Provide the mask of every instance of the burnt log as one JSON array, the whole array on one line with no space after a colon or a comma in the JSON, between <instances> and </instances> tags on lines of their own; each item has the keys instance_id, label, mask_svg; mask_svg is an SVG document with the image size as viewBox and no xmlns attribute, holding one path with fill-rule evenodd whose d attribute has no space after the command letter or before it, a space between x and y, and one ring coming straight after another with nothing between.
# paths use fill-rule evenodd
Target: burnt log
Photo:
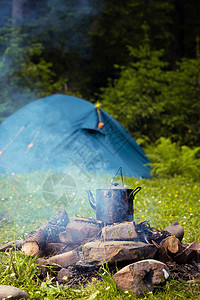
<instances>
[{"instance_id":1,"label":"burnt log","mask_svg":"<svg viewBox=\"0 0 200 300\"><path fill-rule=\"evenodd\" d=\"M63 243L48 243L41 249L39 251L37 255L39 258L44 257L50 257L55 255L64 253L69 251L72 250L72 249L65 244Z\"/></svg>"},{"instance_id":2,"label":"burnt log","mask_svg":"<svg viewBox=\"0 0 200 300\"><path fill-rule=\"evenodd\" d=\"M178 264L182 264L189 263L192 261L196 261L194 262L199 263L200 261L200 243L194 242L193 242L186 247L179 253L174 257L174 259Z\"/></svg>"},{"instance_id":3,"label":"burnt log","mask_svg":"<svg viewBox=\"0 0 200 300\"><path fill-rule=\"evenodd\" d=\"M65 210L64 209L62 210L55 210L55 217L49 221L45 223L38 229L28 234L24 241L23 245L22 246L22 252L27 255L30 256L34 256L38 254L40 250L44 249L45 245L49 243L54 243L58 241L59 241L59 233L65 230L68 223L69 223L69 219L67 214Z\"/></svg>"},{"instance_id":4,"label":"burnt log","mask_svg":"<svg viewBox=\"0 0 200 300\"><path fill-rule=\"evenodd\" d=\"M165 232L165 231L169 232L172 236L174 236L180 240L181 241L182 241L184 234L184 230L182 226L177 222L176 221L174 222L173 223L162 230L161 231L161 232Z\"/></svg>"},{"instance_id":5,"label":"burnt log","mask_svg":"<svg viewBox=\"0 0 200 300\"><path fill-rule=\"evenodd\" d=\"M150 226L149 222L148 221L145 221L135 224L135 230L138 236L139 240L148 244L152 244L154 242L158 245L161 241L162 240L171 235L169 232L163 230L163 231L158 230L155 228Z\"/></svg>"},{"instance_id":6,"label":"burnt log","mask_svg":"<svg viewBox=\"0 0 200 300\"><path fill-rule=\"evenodd\" d=\"M11 241L7 243L0 247L0 252L5 252L6 250L13 249L21 249L23 242L23 240L14 240L12 241Z\"/></svg>"}]
</instances>

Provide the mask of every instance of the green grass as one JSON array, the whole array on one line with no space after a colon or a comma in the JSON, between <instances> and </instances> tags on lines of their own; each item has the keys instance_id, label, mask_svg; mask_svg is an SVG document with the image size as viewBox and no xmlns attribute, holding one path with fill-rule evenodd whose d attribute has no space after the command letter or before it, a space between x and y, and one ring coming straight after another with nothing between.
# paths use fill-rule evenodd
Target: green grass
<instances>
[{"instance_id":1,"label":"green grass","mask_svg":"<svg viewBox=\"0 0 200 300\"><path fill-rule=\"evenodd\" d=\"M91 186L93 190L108 185L108 178L97 178L97 181L85 182L79 182L78 177L76 180L77 189L76 194L68 193L67 197L61 197L57 200L44 196L43 191L43 186L45 181L49 174L43 173L36 173L25 176L17 176L2 178L0 180L0 245L14 239L24 238L29 232L39 227L46 221L54 216L54 207L65 208L70 218L76 215L80 215L84 217L95 217L95 213L90 206L88 202L87 195L84 189ZM134 188L141 185L142 189L136 196L134 202L134 216L136 222L148 220L151 226L161 229L169 225L174 221L178 221L185 229L184 242L200 241L199 227L200 223L200 187L199 183L191 181L187 182L179 178L167 179L138 180L125 178L126 187ZM137 299L129 292L124 293L118 290L107 269L104 269L104 274L101 281L96 282L94 277L94 282L85 287L79 286L74 289L66 287L68 285L60 286L52 282L50 278L45 282L40 281L37 275L38 271L34 263L34 258L26 257L19 251L13 251L4 254L0 253L0 284L10 284L27 291L30 295L30 299L132 299ZM197 283L178 281L171 278L164 287L156 289L154 293L150 293L146 295L145 299L200 299L200 282ZM62 196L63 190L58 194Z\"/></svg>"}]
</instances>

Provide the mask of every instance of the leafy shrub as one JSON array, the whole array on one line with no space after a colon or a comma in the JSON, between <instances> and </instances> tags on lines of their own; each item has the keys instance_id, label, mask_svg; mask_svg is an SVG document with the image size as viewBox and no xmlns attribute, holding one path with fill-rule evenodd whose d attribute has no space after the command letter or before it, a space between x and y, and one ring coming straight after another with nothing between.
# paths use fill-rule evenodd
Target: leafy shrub
<instances>
[{"instance_id":1,"label":"leafy shrub","mask_svg":"<svg viewBox=\"0 0 200 300\"><path fill-rule=\"evenodd\" d=\"M176 68L170 71L168 65L163 59L164 52L162 49L158 51L151 49L147 35L140 47L136 49L129 47L131 61L128 66L122 67L116 66L120 71L120 75L118 79L108 81L108 87L101 89L100 99L103 105L103 108L116 118L137 138L147 136L151 142L155 142L159 137L169 137L176 141L180 140L182 145L198 146L200 137L200 121L199 117L200 103L200 53L197 39L197 53L195 59L191 59L185 58L176 63Z\"/></svg>"},{"instance_id":2,"label":"leafy shrub","mask_svg":"<svg viewBox=\"0 0 200 300\"><path fill-rule=\"evenodd\" d=\"M116 118L137 138L141 136L141 135L149 137L151 141L154 141L162 135L161 131L163 127L161 127L161 116L163 109L163 100L164 102L163 92L167 87L166 74L164 71L167 67L167 63L162 60L162 58L164 51L162 50L157 51L151 50L148 37L146 36L142 45L137 49L129 47L130 55L132 61L128 66L124 67L115 66L121 70L119 78L112 81L110 80L107 88L102 88L101 101L103 104L103 108Z\"/></svg>"},{"instance_id":3,"label":"leafy shrub","mask_svg":"<svg viewBox=\"0 0 200 300\"><path fill-rule=\"evenodd\" d=\"M152 170L152 175L155 176L167 177L180 176L189 179L200 180L200 156L199 158L200 151L200 147L191 148L185 145L181 146L177 143L173 142L168 138L160 137L155 143L151 145L146 148L146 152L151 162Z\"/></svg>"}]
</instances>

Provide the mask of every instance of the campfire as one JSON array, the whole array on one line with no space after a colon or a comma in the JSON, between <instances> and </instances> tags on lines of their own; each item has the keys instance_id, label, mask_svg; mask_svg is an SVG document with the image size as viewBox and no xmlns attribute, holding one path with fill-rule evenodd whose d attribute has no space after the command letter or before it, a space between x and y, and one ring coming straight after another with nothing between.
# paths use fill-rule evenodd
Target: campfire
<instances>
[{"instance_id":1,"label":"campfire","mask_svg":"<svg viewBox=\"0 0 200 300\"><path fill-rule=\"evenodd\" d=\"M127 221L106 225L101 221L90 218L74 217L70 223L66 210L55 210L55 217L44 224L38 229L28 234L24 241L12 241L7 244L0 247L0 252L14 247L21 248L24 254L30 256L37 256L36 262L41 270L41 275L45 279L51 272L52 268L57 272L56 281L70 285L77 283L81 276L83 284L91 277L95 275L92 273L106 263L109 265L114 274L113 277L120 288L125 289L129 288L126 283L124 287L124 277L127 276L127 268L138 266L134 272L138 272L139 278L143 276L143 284L147 279L151 282L146 286L143 286L144 290L151 290L159 283L163 283L171 273L177 278L177 274L181 274L183 279L189 280L190 276L200 278L200 243L194 242L189 244L182 242L184 231L182 226L177 222L172 223L171 225L162 230L151 227L149 222L145 221L138 223ZM139 285L133 282L131 288L138 295L143 295L143 289L140 290L142 280ZM156 276L160 276L160 282L153 283L151 278L147 275L153 272ZM116 272L115 265L121 270ZM145 273L150 266L149 272ZM144 274L140 275L142 269ZM130 279L130 273L127 277Z\"/></svg>"},{"instance_id":2,"label":"campfire","mask_svg":"<svg viewBox=\"0 0 200 300\"><path fill-rule=\"evenodd\" d=\"M41 270L41 276L43 280L50 276L53 269L54 281L71 286L81 281L85 285L94 275L96 278L96 270L100 270L102 266L106 264L110 268L113 278L121 290L129 290L135 293L139 296L144 296L146 291L151 291L157 286L165 283L168 277L172 276L177 279L191 280L193 278L200 278L200 243L195 242L189 243L182 242L184 231L183 227L176 221L162 230L152 227L149 221L145 221L138 223L134 222L133 210L134 212L133 202L134 196L141 190L141 186L134 189L128 189L123 186L123 178L121 173L122 181L122 187L118 186L113 180L110 187L96 190L96 200L90 191L88 191L89 202L96 211L96 219L91 218L75 217L70 221L67 213L65 209L59 210L55 210L55 217L45 223L38 229L29 233L23 241L19 240L10 242L0 247L0 251L5 251L11 248L20 248L25 255L30 256L37 256L35 262Z\"/></svg>"}]
</instances>

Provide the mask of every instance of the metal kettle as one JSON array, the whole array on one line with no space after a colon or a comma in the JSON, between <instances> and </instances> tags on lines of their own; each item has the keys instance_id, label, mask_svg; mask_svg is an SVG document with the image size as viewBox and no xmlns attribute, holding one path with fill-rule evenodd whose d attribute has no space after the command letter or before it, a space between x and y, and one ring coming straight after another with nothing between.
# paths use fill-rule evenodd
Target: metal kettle
<instances>
[{"instance_id":1,"label":"metal kettle","mask_svg":"<svg viewBox=\"0 0 200 300\"><path fill-rule=\"evenodd\" d=\"M122 222L129 221L133 221L133 203L134 197L141 189L141 187L136 187L134 190L124 187L123 177L122 172L122 168L120 167L117 172L112 181L110 186L102 189L96 189L96 201L91 191L87 190L89 202L92 208L96 210L96 219L102 221L105 225ZM122 186L120 186L116 183L114 181L119 171L121 171Z\"/></svg>"}]
</instances>

